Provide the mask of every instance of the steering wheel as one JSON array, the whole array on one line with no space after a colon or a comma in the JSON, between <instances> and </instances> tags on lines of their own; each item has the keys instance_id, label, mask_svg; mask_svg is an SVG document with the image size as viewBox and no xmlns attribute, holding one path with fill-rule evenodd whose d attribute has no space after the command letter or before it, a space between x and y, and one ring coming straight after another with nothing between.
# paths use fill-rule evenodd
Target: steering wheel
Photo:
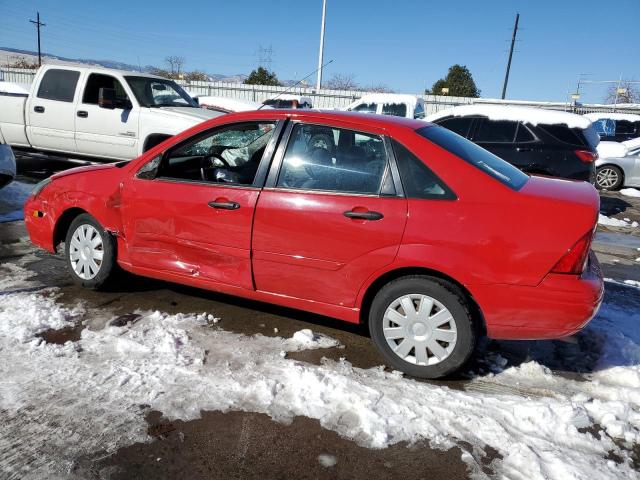
<instances>
[{"instance_id":1,"label":"steering wheel","mask_svg":"<svg viewBox=\"0 0 640 480\"><path fill-rule=\"evenodd\" d=\"M215 166L213 160L211 159L216 159L221 161L226 168L232 168L232 167L226 159L224 159L220 153L212 153L207 157L205 158L210 160L212 164L212 166Z\"/></svg>"}]
</instances>

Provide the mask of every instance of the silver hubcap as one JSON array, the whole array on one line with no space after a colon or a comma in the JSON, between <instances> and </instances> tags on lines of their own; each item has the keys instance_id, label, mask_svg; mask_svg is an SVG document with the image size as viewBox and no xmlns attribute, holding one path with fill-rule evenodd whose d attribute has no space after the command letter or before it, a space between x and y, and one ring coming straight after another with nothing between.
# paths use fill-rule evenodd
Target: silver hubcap
<instances>
[{"instance_id":1,"label":"silver hubcap","mask_svg":"<svg viewBox=\"0 0 640 480\"><path fill-rule=\"evenodd\" d=\"M93 279L99 272L103 259L104 254L102 237L99 233L92 225L85 224L79 226L72 235L71 239L69 252L71 265L76 274L81 278L87 280Z\"/></svg>"},{"instance_id":2,"label":"silver hubcap","mask_svg":"<svg viewBox=\"0 0 640 480\"><path fill-rule=\"evenodd\" d=\"M455 347L457 339L457 330L455 320L447 308L439 301L429 296L420 294L410 294L400 297L391 303L384 314L383 325L383 333L389 347L403 360L416 365L434 365L443 361L451 354Z\"/></svg>"},{"instance_id":3,"label":"silver hubcap","mask_svg":"<svg viewBox=\"0 0 640 480\"><path fill-rule=\"evenodd\" d=\"M604 168L599 170L598 171L596 181L598 185L603 188L610 188L616 185L619 179L618 173L614 170L610 168Z\"/></svg>"}]
</instances>

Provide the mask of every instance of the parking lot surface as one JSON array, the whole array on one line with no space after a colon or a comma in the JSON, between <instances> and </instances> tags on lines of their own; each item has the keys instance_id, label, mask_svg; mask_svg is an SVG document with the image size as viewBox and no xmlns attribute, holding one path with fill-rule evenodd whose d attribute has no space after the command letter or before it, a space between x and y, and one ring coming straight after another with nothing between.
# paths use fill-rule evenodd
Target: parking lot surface
<instances>
[{"instance_id":1,"label":"parking lot surface","mask_svg":"<svg viewBox=\"0 0 640 480\"><path fill-rule=\"evenodd\" d=\"M627 320L637 321L640 304L640 227L601 227L594 247L608 279L603 312L572 342L485 342L465 373L451 379L427 382L404 379L386 370L365 329L322 317L196 289L124 274L107 292L86 291L70 281L63 258L31 247L21 220L0 224L0 313L3 295L24 303L24 320L40 318L42 302L49 302L50 312L68 312L61 325L39 333L37 342L24 331L16 342L29 346L21 357L7 344L0 345L1 387L15 395L11 409L0 409L0 473L2 478L181 478L267 478L326 478L402 478L459 479L471 477L564 478L544 469L565 456L568 474L593 470L595 478L633 478L640 463L637 416L621 410L637 408L632 399L640 352ZM602 198L602 215L640 222L640 199L607 192ZM70 164L21 159L18 182L27 187ZM22 189L15 195L0 194L0 214L15 213ZM41 385L32 385L34 366L61 365ZM312 330L313 341L299 345L299 331ZM524 463L534 476L517 477L518 462ZM287 382L306 386L307 390L288 392ZM614 356L611 349L627 347L629 355ZM167 341L154 321L174 335ZM40 405L21 396L26 393L41 399ZM278 403L282 395L292 395L285 407ZM609 374L623 368L627 379ZM146 374L126 370L140 365ZM545 448L557 449L552 459ZM58 371L70 367L68 376Z\"/></svg>"}]
</instances>

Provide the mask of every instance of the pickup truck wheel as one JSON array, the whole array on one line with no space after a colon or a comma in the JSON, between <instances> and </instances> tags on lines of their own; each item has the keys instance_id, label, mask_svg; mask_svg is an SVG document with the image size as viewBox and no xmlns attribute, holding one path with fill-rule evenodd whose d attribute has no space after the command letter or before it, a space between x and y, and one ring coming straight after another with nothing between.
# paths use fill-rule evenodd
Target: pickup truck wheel
<instances>
[{"instance_id":1,"label":"pickup truck wheel","mask_svg":"<svg viewBox=\"0 0 640 480\"><path fill-rule=\"evenodd\" d=\"M98 289L107 283L113 272L115 264L115 242L111 235L89 214L81 214L73 220L67 232L65 243L65 255L70 273L74 282L91 289Z\"/></svg>"},{"instance_id":2,"label":"pickup truck wheel","mask_svg":"<svg viewBox=\"0 0 640 480\"><path fill-rule=\"evenodd\" d=\"M414 377L427 378L436 378L448 375L461 368L469 358L475 346L476 336L472 317L466 301L462 294L452 285L439 279L427 276L409 276L392 281L383 287L374 298L369 315L369 328L372 339L388 364L392 367Z\"/></svg>"}]
</instances>

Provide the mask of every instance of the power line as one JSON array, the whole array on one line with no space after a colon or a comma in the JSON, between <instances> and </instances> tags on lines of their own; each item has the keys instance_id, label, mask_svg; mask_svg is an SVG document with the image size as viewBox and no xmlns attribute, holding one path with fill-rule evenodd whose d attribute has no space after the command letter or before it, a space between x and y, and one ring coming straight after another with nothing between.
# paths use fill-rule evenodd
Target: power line
<instances>
[{"instance_id":1,"label":"power line","mask_svg":"<svg viewBox=\"0 0 640 480\"><path fill-rule=\"evenodd\" d=\"M38 64L40 67L42 63L41 60L41 37L40 30L41 26L45 26L47 25L41 22L40 21L40 16L38 11L37 14L37 20L35 21L30 19L29 21L32 23L36 25L37 31L38 54Z\"/></svg>"}]
</instances>

